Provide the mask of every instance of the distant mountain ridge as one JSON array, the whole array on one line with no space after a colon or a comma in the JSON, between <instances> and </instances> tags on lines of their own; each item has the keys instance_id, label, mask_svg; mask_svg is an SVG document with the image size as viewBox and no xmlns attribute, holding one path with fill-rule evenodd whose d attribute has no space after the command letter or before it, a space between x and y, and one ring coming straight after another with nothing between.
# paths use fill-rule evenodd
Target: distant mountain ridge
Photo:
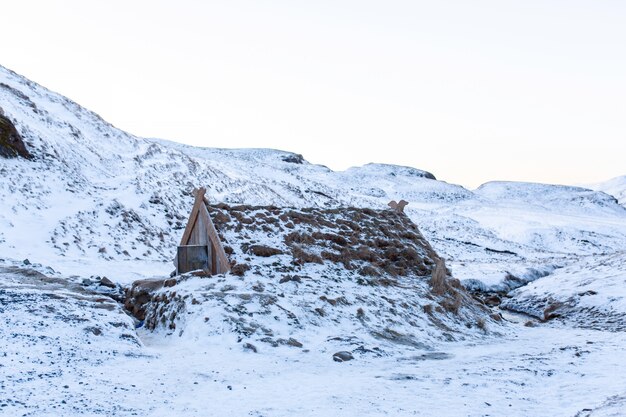
<instances>
[{"instance_id":1,"label":"distant mountain ridge","mask_svg":"<svg viewBox=\"0 0 626 417\"><path fill-rule=\"evenodd\" d=\"M615 197L621 205L626 207L626 175L613 178L604 182L589 185L589 189L590 188L597 191L601 191L611 195Z\"/></svg>"}]
</instances>

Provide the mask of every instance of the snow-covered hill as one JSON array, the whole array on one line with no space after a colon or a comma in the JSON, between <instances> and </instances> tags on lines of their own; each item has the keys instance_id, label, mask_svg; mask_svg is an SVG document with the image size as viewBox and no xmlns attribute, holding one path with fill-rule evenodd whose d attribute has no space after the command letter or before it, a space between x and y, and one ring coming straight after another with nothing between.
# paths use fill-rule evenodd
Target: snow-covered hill
<instances>
[{"instance_id":1,"label":"snow-covered hill","mask_svg":"<svg viewBox=\"0 0 626 417\"><path fill-rule=\"evenodd\" d=\"M293 376L293 363L300 363L313 376L306 381L326 399L358 405L358 415L421 413L405 398L415 388L427 394L430 408L446 402L447 389L464 398L463 415L505 414L530 415L572 415L583 409L609 403L626 392L626 379L612 378L605 372L618 366L622 341L593 329L623 330L621 289L623 284L623 251L626 246L626 214L621 177L592 191L581 187L492 181L472 191L437 179L431 174L414 168L373 163L339 172L306 162L300 155L276 150L198 148L164 140L140 138L121 131L79 105L0 66L0 106L5 118L14 125L32 158L0 158L0 279L5 280L0 295L8 300L0 306L0 314L9 326L36 326L24 318L49 294L51 310L38 310L45 328L53 328L70 317L70 326L61 325L76 353L59 356L69 364L74 357L82 362L71 367L72 390L81 378L92 385L85 393L59 391L72 406L59 406L70 414L105 412L108 392L97 384L120 384L120 414L163 414L169 405L153 399L136 406L129 391L136 388L144 397L155 391L152 383L161 377L177 395L194 391L221 403L224 409L251 415L275 415L276 407L262 407L262 396L292 391L307 396L302 406L287 397L279 415L334 412L280 378L281 371ZM592 328L571 333L568 327L522 328L481 321L476 309L459 318L442 312L438 331L423 306L431 303L426 282L399 279L396 286L362 286L345 266L334 272L331 263L307 265L307 270L327 277L333 284L313 286L303 277L281 283L275 268L282 268L289 258L257 262L258 270L244 271L244 280L232 274L215 282L186 277L175 289L162 288L154 294L160 300L148 307L148 316L166 321L153 332L141 327L138 336L150 346L136 346L127 334L128 320L116 328L117 306L99 316L99 304L110 299L94 295L103 276L126 286L138 279L168 276L173 268L171 261L193 202L192 189L204 185L211 202L328 211L350 208L386 209L389 200L409 200L406 213L456 277L469 289L508 292L529 282L535 282L512 293L503 306L542 318L547 308L556 303L565 324ZM64 374L59 362L39 363L63 346L41 327L38 340L1 332L2 349L19 340L9 353L16 363L35 363L15 369L0 361L0 373L10 384L13 411L30 402L44 401L40 416L55 407L28 375L47 366L54 375ZM347 374L319 363L329 357L321 345L350 346L351 340L332 340L333 325L368 349L391 316L403 318L388 336L415 332L408 340L423 339L424 345L414 343L382 365L367 356ZM239 344L230 331L207 333L203 319L230 319L232 326L258 324L250 343L260 348L258 359L232 349ZM290 320L289 314L278 307L260 304L261 299L281 298L290 295L290 306L308 319L303 328L269 324ZM532 395L540 396L550 375L557 375L551 386L567 400L519 399L519 387L527 382ZM251 377L252 409L216 393L232 390L232 380L243 390ZM168 404L180 414L202 414L203 404L173 401ZM238 237L225 230L238 262L247 262ZM258 345L264 336L279 344L277 357ZM107 359L87 346L97 342L116 351ZM532 376L514 377L526 369L528 357L541 363ZM583 376L596 372L612 384L610 390ZM445 348L441 340L473 339L472 343ZM580 395L572 403L572 376L591 404ZM233 368L214 359L225 354L240 362ZM17 322L4 305L19 299ZM291 337L308 344L296 354L289 343ZM85 333L98 320L111 324L98 327L102 334ZM35 359L22 357L34 343L40 351ZM262 239L253 232L239 238L250 244ZM446 361L451 377L441 375L439 361ZM57 315L54 297L68 301ZM584 326L583 321L596 317L603 326ZM328 385L325 380L350 382L352 386ZM202 387L187 386L189 372ZM397 402L386 406L378 390ZM197 370L211 362L215 374ZM97 365L105 366L101 378L93 375ZM469 384L483 396L466 395ZM316 307L329 313L313 320ZM318 346L309 357L300 354L311 346ZM271 243L285 253L284 240ZM440 406L437 415L456 415ZM485 399L493 394L501 400L496 404ZM88 293L76 287L84 278ZM272 389L261 383L266 377L273 381ZM159 355L175 358L163 365ZM28 278L34 269L46 275ZM177 334L167 326L178 323ZM77 397L86 404L76 409ZM368 391L370 401L358 396ZM188 357L178 355L182 345ZM138 378L143 366L147 378ZM162 306L168 317L156 312ZM492 338L495 329L503 339ZM274 335L261 335L266 328Z\"/></svg>"},{"instance_id":2,"label":"snow-covered hill","mask_svg":"<svg viewBox=\"0 0 626 417\"><path fill-rule=\"evenodd\" d=\"M626 175L620 176L601 183L592 184L588 187L591 189L604 192L611 195L615 197L621 205L626 207Z\"/></svg>"},{"instance_id":3,"label":"snow-covered hill","mask_svg":"<svg viewBox=\"0 0 626 417\"><path fill-rule=\"evenodd\" d=\"M376 164L334 172L323 166L309 164L298 155L266 149L235 150L193 147L166 141L137 138L115 128L90 111L4 68L0 68L0 102L5 114L16 126L34 157L31 161L20 159L0 159L0 200L0 250L4 257L43 263L63 272L81 275L86 263L95 275L113 274L116 280L127 282L142 276L169 273L171 259L192 202L191 190L196 186L207 186L210 200L219 202L302 207L312 206L323 207L348 206L384 208L391 199L409 201L407 213L448 261L455 275L464 280L478 280L487 285L500 285L509 273L521 277L527 276L530 270L542 270L565 265L580 255L612 251L626 246L626 210L602 193L571 187L516 183L489 183L473 192L462 187L435 180L431 174L413 168Z\"/></svg>"},{"instance_id":4,"label":"snow-covered hill","mask_svg":"<svg viewBox=\"0 0 626 417\"><path fill-rule=\"evenodd\" d=\"M624 318L626 314L626 252L584 257L579 262L557 270L551 275L511 292L508 299L504 301L503 307L528 314L542 320L551 317L561 317L582 327L594 329L609 329L615 331L626 331L626 322Z\"/></svg>"}]
</instances>

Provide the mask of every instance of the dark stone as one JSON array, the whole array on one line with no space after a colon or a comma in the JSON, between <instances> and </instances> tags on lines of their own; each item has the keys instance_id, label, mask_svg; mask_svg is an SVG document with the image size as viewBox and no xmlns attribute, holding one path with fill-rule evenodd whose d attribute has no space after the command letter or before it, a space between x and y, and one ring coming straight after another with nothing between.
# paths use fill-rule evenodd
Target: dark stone
<instances>
[{"instance_id":1,"label":"dark stone","mask_svg":"<svg viewBox=\"0 0 626 417\"><path fill-rule=\"evenodd\" d=\"M116 284L106 277L103 277L100 281L100 285L111 288L116 288Z\"/></svg>"},{"instance_id":2,"label":"dark stone","mask_svg":"<svg viewBox=\"0 0 626 417\"><path fill-rule=\"evenodd\" d=\"M250 270L250 266L251 265L238 263L234 265L231 269L231 273L237 276L244 276L245 272L249 270Z\"/></svg>"},{"instance_id":3,"label":"dark stone","mask_svg":"<svg viewBox=\"0 0 626 417\"><path fill-rule=\"evenodd\" d=\"M102 334L102 330L96 327L88 327L84 329L86 330L84 331L91 333L96 336L98 336Z\"/></svg>"},{"instance_id":4,"label":"dark stone","mask_svg":"<svg viewBox=\"0 0 626 417\"><path fill-rule=\"evenodd\" d=\"M502 301L500 297L499 296L495 294L491 294L484 299L484 303L488 306L490 307L494 307L500 305Z\"/></svg>"},{"instance_id":5,"label":"dark stone","mask_svg":"<svg viewBox=\"0 0 626 417\"><path fill-rule=\"evenodd\" d=\"M336 353L333 355L333 360L337 362L344 362L349 361L354 359L354 358L351 352L345 351L341 351Z\"/></svg>"},{"instance_id":6,"label":"dark stone","mask_svg":"<svg viewBox=\"0 0 626 417\"><path fill-rule=\"evenodd\" d=\"M293 338L289 338L286 343L287 345L295 347L302 348L303 346L304 345L297 340Z\"/></svg>"},{"instance_id":7,"label":"dark stone","mask_svg":"<svg viewBox=\"0 0 626 417\"><path fill-rule=\"evenodd\" d=\"M24 259L23 262L24 265L31 265L31 261L30 263L29 259Z\"/></svg>"},{"instance_id":8,"label":"dark stone","mask_svg":"<svg viewBox=\"0 0 626 417\"><path fill-rule=\"evenodd\" d=\"M280 284L292 281L295 282L299 283L302 282L302 277L301 277L297 275L284 275L279 281Z\"/></svg>"},{"instance_id":9,"label":"dark stone","mask_svg":"<svg viewBox=\"0 0 626 417\"><path fill-rule=\"evenodd\" d=\"M249 251L256 256L263 257L268 257L276 255L283 254L281 250L262 245L253 245L249 247Z\"/></svg>"},{"instance_id":10,"label":"dark stone","mask_svg":"<svg viewBox=\"0 0 626 417\"><path fill-rule=\"evenodd\" d=\"M244 343L243 345L243 349L246 350L252 351L252 352L256 353L258 352L257 347L250 343Z\"/></svg>"},{"instance_id":11,"label":"dark stone","mask_svg":"<svg viewBox=\"0 0 626 417\"><path fill-rule=\"evenodd\" d=\"M150 197L149 202L151 204L163 204L163 199L162 201L161 197L156 194L154 194Z\"/></svg>"},{"instance_id":12,"label":"dark stone","mask_svg":"<svg viewBox=\"0 0 626 417\"><path fill-rule=\"evenodd\" d=\"M302 155L300 154L292 154L285 156L281 159L285 162L297 164L302 164L304 163L304 159Z\"/></svg>"},{"instance_id":13,"label":"dark stone","mask_svg":"<svg viewBox=\"0 0 626 417\"><path fill-rule=\"evenodd\" d=\"M544 311L544 321L553 320L551 319L557 318L561 316L560 309L565 305L562 303L557 301L549 305Z\"/></svg>"},{"instance_id":14,"label":"dark stone","mask_svg":"<svg viewBox=\"0 0 626 417\"><path fill-rule=\"evenodd\" d=\"M7 158L17 157L19 156L28 159L32 159L33 157L27 149L21 136L12 122L6 117L0 114L0 156Z\"/></svg>"},{"instance_id":15,"label":"dark stone","mask_svg":"<svg viewBox=\"0 0 626 417\"><path fill-rule=\"evenodd\" d=\"M145 279L141 280L135 281L130 288L126 290L126 297L124 301L124 306L133 316L139 320L145 320L145 305L152 299L152 294L162 288L163 288L165 280L159 279Z\"/></svg>"}]
</instances>

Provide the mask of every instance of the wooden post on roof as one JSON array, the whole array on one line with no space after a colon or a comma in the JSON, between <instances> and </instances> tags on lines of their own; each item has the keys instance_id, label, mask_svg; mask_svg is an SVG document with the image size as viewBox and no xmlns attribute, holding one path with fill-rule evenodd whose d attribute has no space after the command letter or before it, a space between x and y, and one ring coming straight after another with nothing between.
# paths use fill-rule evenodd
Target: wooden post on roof
<instances>
[{"instance_id":1,"label":"wooden post on roof","mask_svg":"<svg viewBox=\"0 0 626 417\"><path fill-rule=\"evenodd\" d=\"M400 213L403 213L404 211L404 207L409 204L408 202L404 200L400 200L400 202L395 202L397 201L393 200L388 203L388 206Z\"/></svg>"}]
</instances>

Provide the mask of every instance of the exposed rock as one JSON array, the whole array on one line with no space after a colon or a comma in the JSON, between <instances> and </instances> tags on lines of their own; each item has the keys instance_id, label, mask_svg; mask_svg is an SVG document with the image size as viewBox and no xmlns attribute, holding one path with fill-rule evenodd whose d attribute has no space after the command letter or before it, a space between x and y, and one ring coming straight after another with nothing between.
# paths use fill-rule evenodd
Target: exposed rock
<instances>
[{"instance_id":1,"label":"exposed rock","mask_svg":"<svg viewBox=\"0 0 626 417\"><path fill-rule=\"evenodd\" d=\"M253 245L249 247L249 251L256 256L263 257L268 257L276 255L283 254L281 250L262 245Z\"/></svg>"},{"instance_id":2,"label":"exposed rock","mask_svg":"<svg viewBox=\"0 0 626 417\"><path fill-rule=\"evenodd\" d=\"M250 270L250 265L246 264L239 263L234 265L231 269L231 273L237 276L242 276L244 275L246 271Z\"/></svg>"},{"instance_id":3,"label":"exposed rock","mask_svg":"<svg viewBox=\"0 0 626 417\"><path fill-rule=\"evenodd\" d=\"M131 287L126 289L126 298L123 306L135 317L140 320L145 320L145 305L152 299L152 293L164 287L165 280L161 279L146 279L135 281Z\"/></svg>"},{"instance_id":4,"label":"exposed rock","mask_svg":"<svg viewBox=\"0 0 626 417\"><path fill-rule=\"evenodd\" d=\"M279 281L280 285L281 284L292 281L295 282L299 283L302 282L302 277L298 275L284 275Z\"/></svg>"},{"instance_id":5,"label":"exposed rock","mask_svg":"<svg viewBox=\"0 0 626 417\"><path fill-rule=\"evenodd\" d=\"M243 345L243 349L246 350L251 351L257 354L258 350L255 345L254 345L250 343L244 343Z\"/></svg>"},{"instance_id":6,"label":"exposed rock","mask_svg":"<svg viewBox=\"0 0 626 417\"><path fill-rule=\"evenodd\" d=\"M545 321L560 317L561 313L560 315L559 309L564 306L564 304L560 302L555 302L551 304L544 310L543 317Z\"/></svg>"},{"instance_id":7,"label":"exposed rock","mask_svg":"<svg viewBox=\"0 0 626 417\"><path fill-rule=\"evenodd\" d=\"M349 361L354 359L354 358L351 352L345 351L340 351L333 354L333 360L337 362L344 362Z\"/></svg>"},{"instance_id":8,"label":"exposed rock","mask_svg":"<svg viewBox=\"0 0 626 417\"><path fill-rule=\"evenodd\" d=\"M293 338L289 338L286 343L287 345L295 347L302 348L303 346L304 345L297 340Z\"/></svg>"},{"instance_id":9,"label":"exposed rock","mask_svg":"<svg viewBox=\"0 0 626 417\"><path fill-rule=\"evenodd\" d=\"M500 297L496 294L492 294L484 298L484 300L483 300L486 305L490 307L494 307L500 305L502 301Z\"/></svg>"},{"instance_id":10,"label":"exposed rock","mask_svg":"<svg viewBox=\"0 0 626 417\"><path fill-rule=\"evenodd\" d=\"M28 159L32 159L32 156L26 148L24 141L11 120L3 115L0 115L0 156L10 158L19 156Z\"/></svg>"},{"instance_id":11,"label":"exposed rock","mask_svg":"<svg viewBox=\"0 0 626 417\"><path fill-rule=\"evenodd\" d=\"M102 331L100 328L96 327L89 327L85 328L85 331L92 334L96 336L98 336L102 335Z\"/></svg>"},{"instance_id":12,"label":"exposed rock","mask_svg":"<svg viewBox=\"0 0 626 417\"><path fill-rule=\"evenodd\" d=\"M302 155L300 154L292 154L283 157L282 160L285 162L297 164L302 164L304 163L304 159Z\"/></svg>"},{"instance_id":13,"label":"exposed rock","mask_svg":"<svg viewBox=\"0 0 626 417\"><path fill-rule=\"evenodd\" d=\"M116 286L116 284L106 277L103 277L100 281L100 285L111 288L115 288Z\"/></svg>"}]
</instances>

